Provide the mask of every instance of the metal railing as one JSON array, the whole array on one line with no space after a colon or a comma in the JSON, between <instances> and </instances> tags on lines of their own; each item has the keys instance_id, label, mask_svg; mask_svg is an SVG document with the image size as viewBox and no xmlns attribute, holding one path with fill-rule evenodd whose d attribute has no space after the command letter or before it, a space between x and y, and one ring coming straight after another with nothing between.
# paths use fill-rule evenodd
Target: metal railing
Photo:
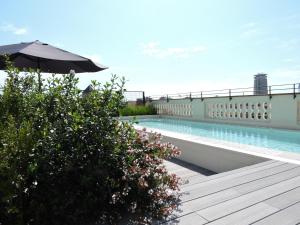
<instances>
[{"instance_id":1,"label":"metal railing","mask_svg":"<svg viewBox=\"0 0 300 225\"><path fill-rule=\"evenodd\" d=\"M240 88L213 90L194 92L189 92L172 94L158 95L149 96L148 98L152 100L160 100L181 99L193 99L197 98L203 100L206 98L217 97L229 97L230 100L235 96L256 96L261 95L263 96L268 95L272 99L272 95L281 94L292 94L293 97L296 98L296 95L300 93L300 83L295 83L293 84L285 84L266 86L261 86L260 89L256 90L252 87Z\"/></svg>"},{"instance_id":2,"label":"metal railing","mask_svg":"<svg viewBox=\"0 0 300 225\"><path fill-rule=\"evenodd\" d=\"M131 102L137 104L141 104L145 105L146 101L145 92L143 91L126 91L128 90L124 91L124 97L126 102Z\"/></svg>"}]
</instances>

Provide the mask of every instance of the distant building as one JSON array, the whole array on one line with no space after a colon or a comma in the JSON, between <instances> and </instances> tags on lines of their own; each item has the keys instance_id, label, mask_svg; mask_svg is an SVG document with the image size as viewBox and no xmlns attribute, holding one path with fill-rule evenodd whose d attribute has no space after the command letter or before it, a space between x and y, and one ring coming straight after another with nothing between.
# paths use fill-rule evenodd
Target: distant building
<instances>
[{"instance_id":1,"label":"distant building","mask_svg":"<svg viewBox=\"0 0 300 225\"><path fill-rule=\"evenodd\" d=\"M257 73L259 74L254 75L254 95L264 95L268 94L268 87L267 78L267 74L261 73Z\"/></svg>"},{"instance_id":2,"label":"distant building","mask_svg":"<svg viewBox=\"0 0 300 225\"><path fill-rule=\"evenodd\" d=\"M300 82L298 85L298 91L300 94Z\"/></svg>"}]
</instances>

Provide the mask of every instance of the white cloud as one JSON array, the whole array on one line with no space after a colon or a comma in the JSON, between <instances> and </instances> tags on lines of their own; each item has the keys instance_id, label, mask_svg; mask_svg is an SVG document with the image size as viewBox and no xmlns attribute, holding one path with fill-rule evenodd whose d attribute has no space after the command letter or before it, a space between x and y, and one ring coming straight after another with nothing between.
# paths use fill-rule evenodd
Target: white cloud
<instances>
[{"instance_id":1,"label":"white cloud","mask_svg":"<svg viewBox=\"0 0 300 225\"><path fill-rule=\"evenodd\" d=\"M279 20L287 21L291 22L289 21L295 21L296 20L297 22L300 16L299 14L293 14L283 17L279 18Z\"/></svg>"},{"instance_id":2,"label":"white cloud","mask_svg":"<svg viewBox=\"0 0 300 225\"><path fill-rule=\"evenodd\" d=\"M250 29L247 30L242 32L240 36L243 38L250 38L256 36L258 33L259 35L259 30L258 30L254 28Z\"/></svg>"},{"instance_id":3,"label":"white cloud","mask_svg":"<svg viewBox=\"0 0 300 225\"><path fill-rule=\"evenodd\" d=\"M245 24L241 27L246 28L251 28L256 26L256 23L252 22L250 22Z\"/></svg>"},{"instance_id":4,"label":"white cloud","mask_svg":"<svg viewBox=\"0 0 300 225\"><path fill-rule=\"evenodd\" d=\"M24 35L28 33L28 32L27 28L23 27L16 27L15 25L11 24L4 24L0 26L0 31L14 33L12 34L19 35Z\"/></svg>"},{"instance_id":5,"label":"white cloud","mask_svg":"<svg viewBox=\"0 0 300 225\"><path fill-rule=\"evenodd\" d=\"M278 80L282 81L280 82L285 82L289 83L294 82L300 82L300 69L282 69L278 68L280 69L276 69L270 73L270 76L275 79Z\"/></svg>"},{"instance_id":6,"label":"white cloud","mask_svg":"<svg viewBox=\"0 0 300 225\"><path fill-rule=\"evenodd\" d=\"M288 63L292 62L296 62L296 59L294 58L286 58L281 61Z\"/></svg>"},{"instance_id":7,"label":"white cloud","mask_svg":"<svg viewBox=\"0 0 300 225\"><path fill-rule=\"evenodd\" d=\"M285 49L292 50L298 47L300 43L300 39L298 38L291 38L293 39L286 40L281 42L278 47L281 48Z\"/></svg>"},{"instance_id":8,"label":"white cloud","mask_svg":"<svg viewBox=\"0 0 300 225\"><path fill-rule=\"evenodd\" d=\"M157 58L175 57L178 58L185 58L189 57L194 54L200 53L206 51L207 48L204 46L183 47L182 47L162 48L159 42L150 42L146 44L142 44L142 50L143 54Z\"/></svg>"},{"instance_id":9,"label":"white cloud","mask_svg":"<svg viewBox=\"0 0 300 225\"><path fill-rule=\"evenodd\" d=\"M256 23L252 22L250 22L248 23L243 25L242 27L242 31L240 35L241 38L252 38L265 33L265 31L260 28L259 27Z\"/></svg>"}]
</instances>

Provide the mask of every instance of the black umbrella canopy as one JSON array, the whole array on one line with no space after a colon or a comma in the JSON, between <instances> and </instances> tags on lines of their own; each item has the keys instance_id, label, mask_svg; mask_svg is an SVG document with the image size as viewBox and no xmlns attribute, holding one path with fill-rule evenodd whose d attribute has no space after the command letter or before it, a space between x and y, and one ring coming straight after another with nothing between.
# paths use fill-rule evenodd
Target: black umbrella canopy
<instances>
[{"instance_id":1,"label":"black umbrella canopy","mask_svg":"<svg viewBox=\"0 0 300 225\"><path fill-rule=\"evenodd\" d=\"M64 74L69 73L72 69L76 73L92 72L96 72L109 68L95 63L91 60L87 58L80 56L45 43L38 41L33 42L22 43L9 45L0 46L0 55L8 55L10 59L16 67L22 70L28 70L29 68L38 69L42 72L51 73L55 73ZM4 57L0 57L0 70L4 70L6 66L4 61Z\"/></svg>"}]
</instances>

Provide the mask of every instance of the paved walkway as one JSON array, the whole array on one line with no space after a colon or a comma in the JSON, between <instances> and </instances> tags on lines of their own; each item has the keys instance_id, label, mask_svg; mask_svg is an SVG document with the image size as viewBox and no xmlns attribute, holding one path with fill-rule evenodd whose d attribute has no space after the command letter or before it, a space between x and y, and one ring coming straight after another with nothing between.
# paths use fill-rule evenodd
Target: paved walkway
<instances>
[{"instance_id":1,"label":"paved walkway","mask_svg":"<svg viewBox=\"0 0 300 225\"><path fill-rule=\"evenodd\" d=\"M300 224L300 166L292 164L270 160L265 162L227 172L212 175L209 171L177 161L171 162L167 160L166 165L170 172L175 173L181 177L184 183L181 186L181 202L176 212L167 220L156 224L200 225L204 224L215 225L240 225L244 224L267 225L289 225Z\"/></svg>"}]
</instances>

